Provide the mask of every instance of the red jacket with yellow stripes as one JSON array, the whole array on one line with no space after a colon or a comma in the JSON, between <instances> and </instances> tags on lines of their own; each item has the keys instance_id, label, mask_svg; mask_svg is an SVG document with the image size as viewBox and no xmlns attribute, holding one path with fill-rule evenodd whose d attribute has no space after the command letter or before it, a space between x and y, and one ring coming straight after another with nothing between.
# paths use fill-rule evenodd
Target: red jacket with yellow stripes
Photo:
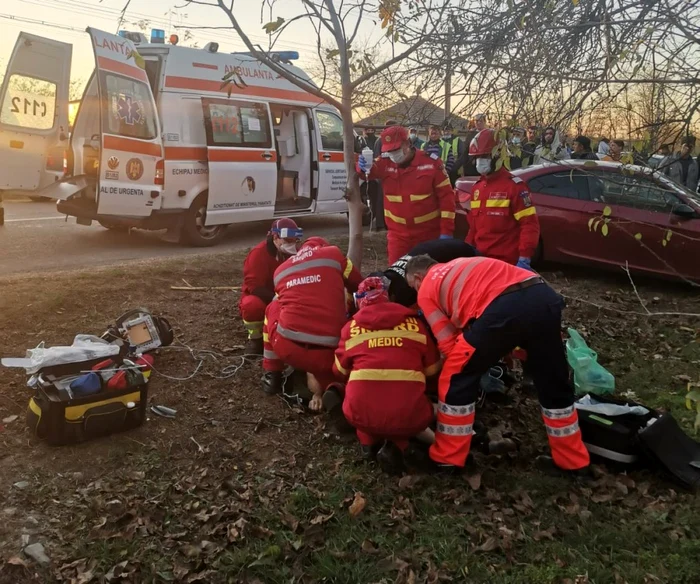
<instances>
[{"instance_id":1,"label":"red jacket with yellow stripes","mask_svg":"<svg viewBox=\"0 0 700 584\"><path fill-rule=\"evenodd\" d=\"M459 334L469 325L471 321L480 317L492 301L511 285L536 277L533 273L498 260L484 257L459 258L447 263L434 265L428 272L423 279L418 292L418 303L435 336L441 353L446 356L451 352Z\"/></svg>"},{"instance_id":2,"label":"red jacket with yellow stripes","mask_svg":"<svg viewBox=\"0 0 700 584\"><path fill-rule=\"evenodd\" d=\"M409 231L414 231L429 222L439 222L441 235L454 235L455 195L442 161L432 157L422 150L415 150L414 158L405 168L394 163L388 158L376 158L369 174L368 180L381 180L384 194L385 216L389 225L394 229Z\"/></svg>"},{"instance_id":3,"label":"red jacket with yellow stripes","mask_svg":"<svg viewBox=\"0 0 700 584\"><path fill-rule=\"evenodd\" d=\"M341 329L347 321L347 310L345 288L354 293L363 277L337 246L328 246L301 250L298 254L285 261L274 273L274 285L280 309L277 331L279 335L297 342L336 348L338 343Z\"/></svg>"},{"instance_id":4,"label":"red jacket with yellow stripes","mask_svg":"<svg viewBox=\"0 0 700 584\"><path fill-rule=\"evenodd\" d=\"M439 372L440 358L434 343L424 325L413 310L391 302L367 306L356 313L353 320L343 327L340 344L336 350L334 371L339 378L348 380L343 408L348 421L357 428L381 436L411 436L425 429L433 419L433 409L425 394L425 378Z\"/></svg>"},{"instance_id":5,"label":"red jacket with yellow stripes","mask_svg":"<svg viewBox=\"0 0 700 584\"><path fill-rule=\"evenodd\" d=\"M468 217L469 229L466 242L474 246L484 255L515 264L519 257L532 258L539 241L540 229L535 207L532 202L529 189L522 179L515 177L505 168L483 177L473 188Z\"/></svg>"}]
</instances>

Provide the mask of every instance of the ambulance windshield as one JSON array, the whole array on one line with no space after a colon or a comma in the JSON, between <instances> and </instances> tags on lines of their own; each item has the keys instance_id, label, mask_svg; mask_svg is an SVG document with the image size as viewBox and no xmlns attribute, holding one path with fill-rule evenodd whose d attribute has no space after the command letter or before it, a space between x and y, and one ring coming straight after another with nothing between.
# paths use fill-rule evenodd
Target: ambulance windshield
<instances>
[{"instance_id":1,"label":"ambulance windshield","mask_svg":"<svg viewBox=\"0 0 700 584\"><path fill-rule=\"evenodd\" d=\"M145 83L107 72L103 72L104 77L102 87L106 90L103 98L106 102L104 109L104 125L107 133L147 140L154 139L157 134L156 116L149 87Z\"/></svg>"}]
</instances>

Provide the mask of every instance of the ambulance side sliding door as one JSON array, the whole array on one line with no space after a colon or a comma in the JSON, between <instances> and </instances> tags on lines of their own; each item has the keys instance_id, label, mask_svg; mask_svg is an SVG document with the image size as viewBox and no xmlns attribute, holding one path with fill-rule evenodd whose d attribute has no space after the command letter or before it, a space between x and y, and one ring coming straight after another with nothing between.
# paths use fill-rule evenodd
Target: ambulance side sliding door
<instances>
[{"instance_id":1,"label":"ambulance side sliding door","mask_svg":"<svg viewBox=\"0 0 700 584\"><path fill-rule=\"evenodd\" d=\"M347 210L347 204L344 198L347 181L347 175L345 167L343 147L343 123L339 115L334 112L316 109L315 114L316 140L318 151L318 164L319 172L316 208L316 213L330 213L343 212Z\"/></svg>"},{"instance_id":2,"label":"ambulance side sliding door","mask_svg":"<svg viewBox=\"0 0 700 584\"><path fill-rule=\"evenodd\" d=\"M268 104L237 99L202 98L202 103L207 141L207 154L209 169L209 186L206 226L237 223L269 219L273 217L277 191L277 177L276 150L273 143L272 123Z\"/></svg>"}]
</instances>

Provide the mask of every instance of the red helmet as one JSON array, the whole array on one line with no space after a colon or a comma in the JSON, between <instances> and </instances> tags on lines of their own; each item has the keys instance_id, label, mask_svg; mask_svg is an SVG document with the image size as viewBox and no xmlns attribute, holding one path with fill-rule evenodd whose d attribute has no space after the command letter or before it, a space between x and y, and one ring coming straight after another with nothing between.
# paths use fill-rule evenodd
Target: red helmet
<instances>
[{"instance_id":1,"label":"red helmet","mask_svg":"<svg viewBox=\"0 0 700 584\"><path fill-rule=\"evenodd\" d=\"M319 237L311 237L304 241L300 248L300 251L304 249L311 249L330 246L331 245L328 241L323 238Z\"/></svg>"},{"instance_id":2,"label":"red helmet","mask_svg":"<svg viewBox=\"0 0 700 584\"><path fill-rule=\"evenodd\" d=\"M481 156L491 156L493 150L498 144L495 131L494 129L484 129L477 134L471 141L469 149L469 155L478 157Z\"/></svg>"}]
</instances>

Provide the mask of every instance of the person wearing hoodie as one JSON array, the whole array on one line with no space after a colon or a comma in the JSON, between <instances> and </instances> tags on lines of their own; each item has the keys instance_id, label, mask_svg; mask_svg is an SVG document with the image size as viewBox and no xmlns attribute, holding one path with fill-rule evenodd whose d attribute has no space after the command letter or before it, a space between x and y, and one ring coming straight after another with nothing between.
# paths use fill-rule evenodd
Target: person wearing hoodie
<instances>
[{"instance_id":1,"label":"person wearing hoodie","mask_svg":"<svg viewBox=\"0 0 700 584\"><path fill-rule=\"evenodd\" d=\"M263 358L263 391L270 395L282 392L284 380L283 373L287 365L307 373L309 390L314 394L309 407L313 412L321 409L323 392L335 379L332 370L335 350L340 339L340 332L347 321L346 289L351 292L355 292L363 277L341 250L320 237L311 237L302 244L298 253L280 265L274 275L274 289L276 297L267 307L263 328L264 351Z\"/></svg>"},{"instance_id":2,"label":"person wearing hoodie","mask_svg":"<svg viewBox=\"0 0 700 584\"><path fill-rule=\"evenodd\" d=\"M598 145L597 155L598 159L602 160L609 155L610 149L610 139L603 137L600 141Z\"/></svg>"},{"instance_id":3,"label":"person wearing hoodie","mask_svg":"<svg viewBox=\"0 0 700 584\"><path fill-rule=\"evenodd\" d=\"M263 355L263 323L266 309L275 295L273 280L275 270L288 258L296 254L300 245L303 232L291 218L281 218L274 221L265 240L254 247L245 259L243 269L243 281L239 309L243 322L248 332L248 341L245 348L245 353L251 355Z\"/></svg>"},{"instance_id":4,"label":"person wearing hoodie","mask_svg":"<svg viewBox=\"0 0 700 584\"><path fill-rule=\"evenodd\" d=\"M561 143L559 134L553 126L547 126L543 133L541 143L535 150L534 164L540 164L549 161L556 161L569 159L569 155L567 150Z\"/></svg>"},{"instance_id":5,"label":"person wearing hoodie","mask_svg":"<svg viewBox=\"0 0 700 584\"><path fill-rule=\"evenodd\" d=\"M571 159L588 160L598 160L598 156L591 151L591 139L582 135L578 135L573 142L573 151L571 155Z\"/></svg>"},{"instance_id":6,"label":"person wearing hoodie","mask_svg":"<svg viewBox=\"0 0 700 584\"><path fill-rule=\"evenodd\" d=\"M336 350L333 370L337 377L346 382L342 410L346 419L355 429L365 458L370 460L376 457L383 469L389 471L400 470L402 459L401 454L408 446L410 438L418 435L432 443L433 433L428 428L434 417L432 404L426 395L426 379L439 373L441 361L437 348L426 326L415 311L389 301L388 280L380 277L369 277L361 283L355 296L358 311L342 330L340 342ZM331 388L324 400L325 409L332 396L339 405L340 388Z\"/></svg>"}]
</instances>

